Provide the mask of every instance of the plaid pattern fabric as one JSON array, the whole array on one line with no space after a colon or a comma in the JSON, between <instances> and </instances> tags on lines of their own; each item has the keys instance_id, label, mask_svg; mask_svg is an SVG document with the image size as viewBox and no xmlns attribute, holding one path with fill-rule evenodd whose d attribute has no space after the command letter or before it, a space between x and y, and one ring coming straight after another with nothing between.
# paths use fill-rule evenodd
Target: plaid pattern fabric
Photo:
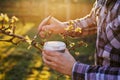
<instances>
[{"instance_id":1,"label":"plaid pattern fabric","mask_svg":"<svg viewBox=\"0 0 120 80\"><path fill-rule=\"evenodd\" d=\"M82 34L80 35L86 35L91 34L96 32L96 27L97 29L97 33L96 50L96 64L93 66L80 63L76 62L73 67L73 71L72 76L73 80L108 80L120 80L120 0L97 0L92 10L91 11L90 15L89 15L82 19L76 20L74 20L74 26L77 27L81 27L82 29Z\"/></svg>"}]
</instances>

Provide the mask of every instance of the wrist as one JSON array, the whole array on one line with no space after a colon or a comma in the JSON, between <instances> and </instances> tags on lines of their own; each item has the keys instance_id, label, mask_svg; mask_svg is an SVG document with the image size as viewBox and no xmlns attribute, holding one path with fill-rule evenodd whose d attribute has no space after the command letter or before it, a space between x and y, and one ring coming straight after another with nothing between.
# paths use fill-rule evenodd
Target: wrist
<instances>
[{"instance_id":1,"label":"wrist","mask_svg":"<svg viewBox=\"0 0 120 80\"><path fill-rule=\"evenodd\" d=\"M62 30L61 28L61 34L65 33L66 30L64 29L68 27L68 22L61 22L61 26Z\"/></svg>"},{"instance_id":2,"label":"wrist","mask_svg":"<svg viewBox=\"0 0 120 80\"><path fill-rule=\"evenodd\" d=\"M77 62L75 61L72 65L72 67L71 67L69 72L68 74L70 77L73 73L73 70Z\"/></svg>"},{"instance_id":3,"label":"wrist","mask_svg":"<svg viewBox=\"0 0 120 80\"><path fill-rule=\"evenodd\" d=\"M79 37L82 33L82 28L76 26L76 22L72 20L70 21L62 23L64 24L64 32L60 34L62 34L64 36Z\"/></svg>"},{"instance_id":4,"label":"wrist","mask_svg":"<svg viewBox=\"0 0 120 80\"><path fill-rule=\"evenodd\" d=\"M73 73L75 66L77 63L78 62L74 62L73 67L72 65L70 76L74 74Z\"/></svg>"}]
</instances>

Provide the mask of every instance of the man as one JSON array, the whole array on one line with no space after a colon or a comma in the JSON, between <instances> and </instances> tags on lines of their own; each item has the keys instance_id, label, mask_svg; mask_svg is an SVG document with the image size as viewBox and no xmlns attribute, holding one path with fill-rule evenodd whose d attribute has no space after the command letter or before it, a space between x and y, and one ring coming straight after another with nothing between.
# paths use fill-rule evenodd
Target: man
<instances>
[{"instance_id":1,"label":"man","mask_svg":"<svg viewBox=\"0 0 120 80\"><path fill-rule=\"evenodd\" d=\"M82 28L82 32L79 36L95 33L95 28L97 25L97 32L96 51L96 61L95 59L96 64L92 66L92 65L83 64L83 63L76 62L74 58L72 57L67 49L66 50L64 54L59 54L59 52L47 51L43 51L43 60L47 65L55 70L60 72L64 74L71 75L73 80L82 80L80 79L89 80L120 80L120 0L97 0L95 3L95 4L89 15L81 19L77 20L73 20L74 24L73 22L74 29L75 28L79 27ZM47 17L49 18L44 19L40 25L39 28L41 37L44 37L44 31L47 30L51 31L54 33L60 33L64 34L67 32L63 29L70 25L69 22L61 22L58 20L52 17Z\"/></svg>"}]
</instances>

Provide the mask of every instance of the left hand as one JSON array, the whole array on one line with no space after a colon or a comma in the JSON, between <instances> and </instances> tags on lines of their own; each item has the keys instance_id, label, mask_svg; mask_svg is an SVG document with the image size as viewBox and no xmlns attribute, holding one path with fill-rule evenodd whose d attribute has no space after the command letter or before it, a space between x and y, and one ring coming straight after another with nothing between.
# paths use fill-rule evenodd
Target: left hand
<instances>
[{"instance_id":1,"label":"left hand","mask_svg":"<svg viewBox=\"0 0 120 80\"><path fill-rule=\"evenodd\" d=\"M66 26L67 27L64 22L62 22L57 19L53 17L50 16L48 17L43 20L42 21L39 26L38 31L40 31L40 33L39 33L42 38L46 37L45 36L44 32L47 31L53 32L51 33L53 34L57 34L66 32L65 31Z\"/></svg>"},{"instance_id":2,"label":"left hand","mask_svg":"<svg viewBox=\"0 0 120 80\"><path fill-rule=\"evenodd\" d=\"M44 62L50 67L55 70L61 73L68 75L72 75L72 68L75 62L76 62L72 55L71 55L67 49L66 48L65 53L63 53L52 51L48 51L44 50L42 54L43 54L43 58L42 56Z\"/></svg>"}]
</instances>

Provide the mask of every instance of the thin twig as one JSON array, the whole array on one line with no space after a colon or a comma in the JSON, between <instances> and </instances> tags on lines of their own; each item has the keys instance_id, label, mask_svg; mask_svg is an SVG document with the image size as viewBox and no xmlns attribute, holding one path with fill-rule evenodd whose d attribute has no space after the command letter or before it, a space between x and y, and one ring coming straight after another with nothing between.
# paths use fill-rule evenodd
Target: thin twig
<instances>
[{"instance_id":1,"label":"thin twig","mask_svg":"<svg viewBox=\"0 0 120 80\"><path fill-rule=\"evenodd\" d=\"M6 40L0 40L0 41L9 42L16 45L17 44L21 41L27 42L27 41L24 36L16 35L17 34L12 34L8 32L4 31L6 30L1 30L0 28L0 33L5 34L3 35L11 36L13 38ZM42 49L36 45L39 43L35 42L35 40L32 40L31 45L40 51L42 51ZM16 38L20 39L21 40L17 42L13 42L13 39Z\"/></svg>"}]
</instances>

